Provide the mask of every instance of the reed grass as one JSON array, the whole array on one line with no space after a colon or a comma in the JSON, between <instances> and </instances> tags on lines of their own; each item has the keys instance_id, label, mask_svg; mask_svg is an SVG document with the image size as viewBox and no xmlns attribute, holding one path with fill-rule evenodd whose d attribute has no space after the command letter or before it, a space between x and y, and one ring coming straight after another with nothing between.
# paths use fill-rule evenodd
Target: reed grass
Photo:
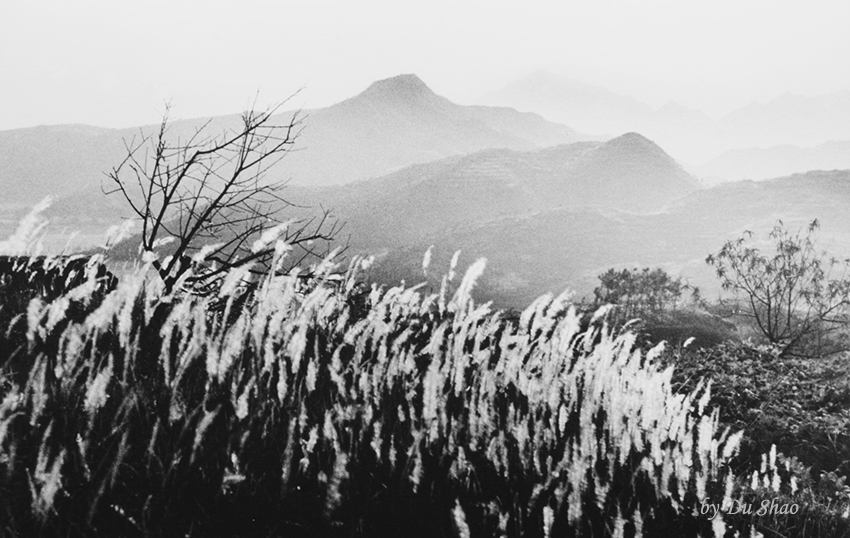
<instances>
[{"instance_id":1,"label":"reed grass","mask_svg":"<svg viewBox=\"0 0 850 538\"><path fill-rule=\"evenodd\" d=\"M0 534L7 536L676 536L722 536L728 528L722 515L710 521L698 512L702 501L721 502L738 493L727 462L735 455L742 434L720 429L717 409L709 409L710 383L701 384L690 394L676 394L671 386L672 371L655 365L659 349L644 353L635 348L632 334L614 335L600 320L587 327L566 296L543 296L523 311L518 323L506 323L498 313L473 301L471 293L484 261L474 264L451 293L448 278L437 293L417 287L370 288L366 310L352 301L362 260L353 261L342 284L329 284L333 267L325 263L306 290L299 276L263 278L248 301L239 293L250 276L245 270L231 272L217 295L165 294L151 271L143 269L96 302L84 290L52 303L34 299L20 319L27 334L16 350L2 350L0 414ZM24 377L8 375L5 364L28 364ZM73 305L80 305L85 315L69 316Z\"/></svg>"}]
</instances>

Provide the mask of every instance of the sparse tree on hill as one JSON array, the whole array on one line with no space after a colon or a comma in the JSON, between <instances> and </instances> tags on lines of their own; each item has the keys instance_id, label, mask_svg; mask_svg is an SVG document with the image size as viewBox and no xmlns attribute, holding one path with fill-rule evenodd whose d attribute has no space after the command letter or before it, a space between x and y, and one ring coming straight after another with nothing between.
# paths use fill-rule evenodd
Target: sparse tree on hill
<instances>
[{"instance_id":1,"label":"sparse tree on hill","mask_svg":"<svg viewBox=\"0 0 850 538\"><path fill-rule=\"evenodd\" d=\"M708 256L707 263L714 267L723 289L732 293L739 306L739 313L751 319L763 336L783 354L805 355L807 348L816 350L817 354L832 353L846 348L836 337L850 320L850 279L848 275L850 260L839 260L816 248L814 234L819 228L818 220L814 220L805 228L791 234L780 220L768 236L774 247L772 252L763 252L751 244L753 234L747 230L739 239L727 241L717 253Z\"/></svg>"},{"instance_id":2,"label":"sparse tree on hill","mask_svg":"<svg viewBox=\"0 0 850 538\"><path fill-rule=\"evenodd\" d=\"M250 110L242 114L239 127L214 134L209 121L193 130L187 139L171 142L169 135L168 106L158 130L152 134L143 135L139 141L125 141L126 158L108 174L112 186L106 194L121 193L141 223L141 251L152 254L166 243L169 255L161 260L155 257L153 263L169 292L188 271L193 271L185 280L197 290L216 284L229 269L252 262L265 271L274 254L277 239L281 239L292 248L285 265L277 270L287 271L313 257L322 257L328 254L340 227L327 210L314 218L282 224L281 214L290 204L281 197L282 182L267 181L266 172L292 149L301 128L301 120L297 113L282 123L278 105L262 111ZM202 257L205 264L202 272L197 265Z\"/></svg>"}]
</instances>

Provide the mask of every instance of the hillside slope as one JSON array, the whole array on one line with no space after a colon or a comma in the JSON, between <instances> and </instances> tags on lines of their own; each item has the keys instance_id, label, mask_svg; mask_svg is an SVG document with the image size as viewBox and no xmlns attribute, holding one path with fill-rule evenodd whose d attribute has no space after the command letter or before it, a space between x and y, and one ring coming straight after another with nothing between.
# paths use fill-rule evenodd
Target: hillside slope
<instances>
[{"instance_id":1,"label":"hillside slope","mask_svg":"<svg viewBox=\"0 0 850 538\"><path fill-rule=\"evenodd\" d=\"M528 150L587 139L569 127L548 122L539 116L506 108L458 105L434 93L416 75L402 75L374 83L361 94L325 109L308 111L304 129L298 144L303 149L287 157L285 169L295 185L322 185L346 183L353 180L379 176L411 164L431 161L449 156L465 154L488 148L504 148Z\"/></svg>"},{"instance_id":2,"label":"hillside slope","mask_svg":"<svg viewBox=\"0 0 850 538\"><path fill-rule=\"evenodd\" d=\"M597 276L609 268L661 267L703 289L707 298L718 292L718 282L705 262L706 255L717 251L727 239L737 238L748 229L767 247L766 235L780 218L792 230L802 227L817 217L821 224L819 246L837 257L850 257L850 224L845 217L850 205L850 171L808 173L759 182L735 182L695 191L669 204L663 211L641 214L601 208L562 207L499 218L458 229L445 230L421 241L385 253L375 269L377 279L389 282L425 280L421 267L422 256L430 245L435 245L432 260L432 286L440 285L434 277L446 269L453 252L462 250L461 267L480 257L488 258L488 268L480 282L476 297L505 307L522 305L546 291L559 293L567 288L587 296L598 283Z\"/></svg>"},{"instance_id":3,"label":"hillside slope","mask_svg":"<svg viewBox=\"0 0 850 538\"><path fill-rule=\"evenodd\" d=\"M385 174L408 165L489 148L509 148L527 150L586 139L569 127L549 122L536 115L503 108L458 105L434 93L416 75L402 75L374 83L361 94L330 107L303 112L302 132L293 151L267 172L268 181L291 180L293 184L310 185L338 184ZM4 190L4 204L33 204L46 195L65 196L84 189L100 186L108 172L126 157L125 142L134 143L156 132L158 125L118 130L72 125L61 125L0 131L0 189ZM239 115L174 121L168 132L170 141L188 140L198 128L209 122L205 132L212 136L239 125ZM286 125L294 112L284 112L272 118L279 124Z\"/></svg>"},{"instance_id":4,"label":"hillside slope","mask_svg":"<svg viewBox=\"0 0 850 538\"><path fill-rule=\"evenodd\" d=\"M312 190L290 189L286 197L298 205L329 207L344 222L355 246L362 248L402 247L437 234L449 233L496 219L556 208L594 208L632 212L659 211L666 204L698 188L698 184L671 158L655 144L638 134L631 133L607 142L581 142L529 152L506 150L489 150L410 167L377 179L353 183L339 188Z\"/></svg>"}]
</instances>

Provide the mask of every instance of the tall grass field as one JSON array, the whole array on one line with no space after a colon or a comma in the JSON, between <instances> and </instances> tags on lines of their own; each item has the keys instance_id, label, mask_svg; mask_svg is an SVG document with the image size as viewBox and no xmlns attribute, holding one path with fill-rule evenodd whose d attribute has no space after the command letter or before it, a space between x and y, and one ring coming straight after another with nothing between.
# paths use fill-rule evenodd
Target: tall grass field
<instances>
[{"instance_id":1,"label":"tall grass field","mask_svg":"<svg viewBox=\"0 0 850 538\"><path fill-rule=\"evenodd\" d=\"M671 384L673 369L657 366L660 347L647 352L635 348L633 335L609 332L602 313L591 324L579 315L566 297L541 296L513 323L472 300L471 291L485 264L476 262L457 283L446 278L440 291L407 286L363 291L360 259L353 261L342 283L330 278L333 267L325 263L307 285L296 275L261 278L250 296L242 292L251 277L247 268L232 271L215 296L200 297L184 292L165 294L153 271L142 268L107 294L92 280L58 297L14 302L5 294L0 352L0 536L255 537L300 536L501 537L757 536L766 533L763 522L776 520L720 509L712 516L706 506L728 507L782 496L784 504L794 502L795 479L773 454L756 474L735 475L732 465L743 432L720 428L717 409L709 406L711 382L700 382L692 392L676 393Z\"/></svg>"}]
</instances>

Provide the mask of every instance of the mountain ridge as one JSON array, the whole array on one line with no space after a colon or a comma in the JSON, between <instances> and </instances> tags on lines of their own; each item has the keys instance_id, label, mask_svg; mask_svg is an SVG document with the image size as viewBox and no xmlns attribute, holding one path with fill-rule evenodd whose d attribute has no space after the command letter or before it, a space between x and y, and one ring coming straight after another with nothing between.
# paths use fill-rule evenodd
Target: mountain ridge
<instances>
[{"instance_id":1,"label":"mountain ridge","mask_svg":"<svg viewBox=\"0 0 850 538\"><path fill-rule=\"evenodd\" d=\"M631 96L554 74L536 71L482 97L488 102L515 107L519 110L535 111L552 120L566 123L584 132L614 135L630 131L637 131L661 144L665 149L692 166L712 160L725 152L739 148L771 146L785 144L808 146L823 144L832 140L850 140L850 89L813 96L786 94L763 103L754 102L729 112L716 120L703 112L671 101L656 110Z\"/></svg>"},{"instance_id":2,"label":"mountain ridge","mask_svg":"<svg viewBox=\"0 0 850 538\"><path fill-rule=\"evenodd\" d=\"M380 176L408 165L492 147L512 147L518 149L533 149L587 138L569 127L549 122L539 116L506 109L458 105L432 91L417 76L408 74L377 81L357 95L329 107L305 111L302 131L293 151L268 173L268 181L290 181L294 184L317 185L343 184L358 179ZM142 137L156 133L157 124L116 130L72 124L68 126L48 126L0 131L0 189L7 193L6 204L35 203L46 194L65 195L99 186L105 174L127 157L123 139L139 141ZM191 137L197 128L209 121L208 133L216 135L226 127L239 127L240 115L233 114L208 118L176 120L169 124L172 139ZM279 113L273 119L286 125L294 112Z\"/></svg>"},{"instance_id":3,"label":"mountain ridge","mask_svg":"<svg viewBox=\"0 0 850 538\"><path fill-rule=\"evenodd\" d=\"M427 278L432 286L439 286L438 277L455 251L461 250L461 267L481 257L487 258L489 265L477 285L477 301L492 301L499 308L524 306L545 292L559 293L567 289L587 297L598 283L597 276L610 268L660 267L700 288L707 299L720 290L716 277L705 263L706 256L720 249L725 241L739 237L747 230L755 232L757 241L766 241L767 234L780 218L789 229L803 228L816 217L821 223L820 245L836 256L845 257L850 253L850 224L845 217L850 205L850 171L812 172L757 182L742 181L696 190L666 205L662 211L642 214L590 207L556 207L522 215L507 216L431 237L382 254L374 274L383 282L396 282L402 278L415 283ZM435 245L431 265L437 276L423 276L418 263L429 245Z\"/></svg>"},{"instance_id":4,"label":"mountain ridge","mask_svg":"<svg viewBox=\"0 0 850 538\"><path fill-rule=\"evenodd\" d=\"M531 151L492 149L411 166L382 177L352 183L341 187L290 191L297 205L317 204L334 208L338 217L346 222L354 244L362 249L396 247L425 239L444 230L557 207L611 209L628 212L650 212L662 210L665 204L699 188L699 184L656 144L635 132L606 142L580 142Z\"/></svg>"}]
</instances>

